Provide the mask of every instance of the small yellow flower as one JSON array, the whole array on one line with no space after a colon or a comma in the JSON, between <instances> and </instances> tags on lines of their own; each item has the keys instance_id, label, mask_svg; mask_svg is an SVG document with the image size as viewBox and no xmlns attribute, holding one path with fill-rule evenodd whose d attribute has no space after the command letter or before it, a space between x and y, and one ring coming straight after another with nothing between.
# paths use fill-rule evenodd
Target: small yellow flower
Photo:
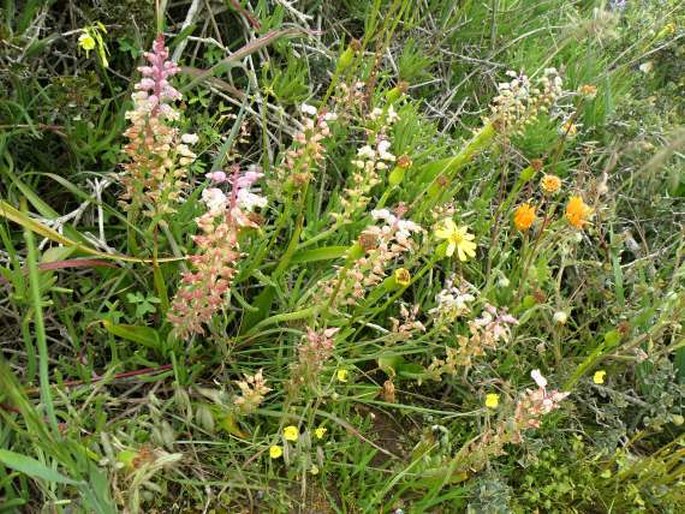
<instances>
[{"instance_id":1,"label":"small yellow flower","mask_svg":"<svg viewBox=\"0 0 685 514\"><path fill-rule=\"evenodd\" d=\"M327 428L323 427L319 427L315 429L315 434L317 438L318 439L323 439L327 431Z\"/></svg>"},{"instance_id":2,"label":"small yellow flower","mask_svg":"<svg viewBox=\"0 0 685 514\"><path fill-rule=\"evenodd\" d=\"M475 236L468 232L468 227L464 226L458 227L453 220L448 218L443 221L441 226L435 230L435 236L440 239L447 239L446 255L450 257L457 251L459 260L463 262L471 258L475 257L475 250L477 246L473 241Z\"/></svg>"},{"instance_id":3,"label":"small yellow flower","mask_svg":"<svg viewBox=\"0 0 685 514\"><path fill-rule=\"evenodd\" d=\"M293 425L292 425L285 427L283 430L283 434L284 438L288 441L297 441L297 440L299 436L299 431L297 427Z\"/></svg>"},{"instance_id":4,"label":"small yellow flower","mask_svg":"<svg viewBox=\"0 0 685 514\"><path fill-rule=\"evenodd\" d=\"M576 195L571 197L567 205L565 214L568 221L574 228L582 229L587 222L588 219L593 212L593 209L588 206L583 200L581 196Z\"/></svg>"},{"instance_id":5,"label":"small yellow flower","mask_svg":"<svg viewBox=\"0 0 685 514\"><path fill-rule=\"evenodd\" d=\"M313 475L318 475L320 470L319 470L318 466L317 466L313 464L310 470L310 473Z\"/></svg>"},{"instance_id":6,"label":"small yellow flower","mask_svg":"<svg viewBox=\"0 0 685 514\"><path fill-rule=\"evenodd\" d=\"M555 194L560 190L562 183L561 179L558 176L550 174L545 174L542 178L540 182L540 186L543 192L547 194Z\"/></svg>"},{"instance_id":7,"label":"small yellow flower","mask_svg":"<svg viewBox=\"0 0 685 514\"><path fill-rule=\"evenodd\" d=\"M528 230L532 226L536 219L536 215L535 214L536 208L528 203L524 203L517 208L514 213L514 224L517 230L524 232Z\"/></svg>"},{"instance_id":8,"label":"small yellow flower","mask_svg":"<svg viewBox=\"0 0 685 514\"><path fill-rule=\"evenodd\" d=\"M397 268L394 273L395 282L402 287L406 287L410 284L411 280L411 275L409 271L405 268Z\"/></svg>"},{"instance_id":9,"label":"small yellow flower","mask_svg":"<svg viewBox=\"0 0 685 514\"><path fill-rule=\"evenodd\" d=\"M80 35L78 40L79 46L87 52L87 53L92 50L96 48L96 42L89 32L85 32Z\"/></svg>"},{"instance_id":10,"label":"small yellow flower","mask_svg":"<svg viewBox=\"0 0 685 514\"><path fill-rule=\"evenodd\" d=\"M599 370L594 373L593 378L593 382L596 384L603 384L605 381L606 371L604 370Z\"/></svg>"},{"instance_id":11,"label":"small yellow flower","mask_svg":"<svg viewBox=\"0 0 685 514\"><path fill-rule=\"evenodd\" d=\"M278 445L274 445L269 448L269 454L271 459L276 459L280 458L283 454L283 448Z\"/></svg>"},{"instance_id":12,"label":"small yellow flower","mask_svg":"<svg viewBox=\"0 0 685 514\"><path fill-rule=\"evenodd\" d=\"M349 373L347 369L339 369L337 372L337 377L338 381L343 382L347 382Z\"/></svg>"},{"instance_id":13,"label":"small yellow flower","mask_svg":"<svg viewBox=\"0 0 685 514\"><path fill-rule=\"evenodd\" d=\"M486 395L485 404L486 407L491 409L495 409L498 407L499 403L499 396L501 395L494 393L490 393Z\"/></svg>"}]
</instances>

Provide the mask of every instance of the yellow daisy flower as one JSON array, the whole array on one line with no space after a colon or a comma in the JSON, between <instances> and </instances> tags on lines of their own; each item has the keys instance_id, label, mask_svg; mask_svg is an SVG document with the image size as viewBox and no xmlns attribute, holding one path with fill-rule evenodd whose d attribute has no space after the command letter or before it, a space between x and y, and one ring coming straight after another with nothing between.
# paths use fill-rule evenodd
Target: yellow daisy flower
<instances>
[{"instance_id":1,"label":"yellow daisy flower","mask_svg":"<svg viewBox=\"0 0 685 514\"><path fill-rule=\"evenodd\" d=\"M283 434L284 438L288 441L297 441L297 440L299 436L299 431L297 427L293 425L292 425L285 427L283 430Z\"/></svg>"},{"instance_id":2,"label":"yellow daisy flower","mask_svg":"<svg viewBox=\"0 0 685 514\"><path fill-rule=\"evenodd\" d=\"M79 36L78 40L79 46L87 52L91 51L91 50L95 49L96 45L96 41L88 32L84 32Z\"/></svg>"},{"instance_id":3,"label":"yellow daisy flower","mask_svg":"<svg viewBox=\"0 0 685 514\"><path fill-rule=\"evenodd\" d=\"M468 227L464 226L458 227L453 220L448 218L443 221L441 226L435 230L435 236L440 239L447 239L446 255L450 257L457 251L459 260L463 262L471 258L475 257L475 250L477 246L473 241L475 236L468 232Z\"/></svg>"},{"instance_id":4,"label":"yellow daisy flower","mask_svg":"<svg viewBox=\"0 0 685 514\"><path fill-rule=\"evenodd\" d=\"M593 381L594 383L599 385L604 383L605 381L606 371L604 370L599 370L594 373L593 377Z\"/></svg>"},{"instance_id":5,"label":"yellow daisy flower","mask_svg":"<svg viewBox=\"0 0 685 514\"><path fill-rule=\"evenodd\" d=\"M269 454L271 459L276 459L280 458L283 454L283 448L278 445L274 445L269 448Z\"/></svg>"},{"instance_id":6,"label":"yellow daisy flower","mask_svg":"<svg viewBox=\"0 0 685 514\"><path fill-rule=\"evenodd\" d=\"M491 409L495 409L498 407L499 403L499 396L501 395L494 393L490 393L486 395L485 404L486 407Z\"/></svg>"}]
</instances>

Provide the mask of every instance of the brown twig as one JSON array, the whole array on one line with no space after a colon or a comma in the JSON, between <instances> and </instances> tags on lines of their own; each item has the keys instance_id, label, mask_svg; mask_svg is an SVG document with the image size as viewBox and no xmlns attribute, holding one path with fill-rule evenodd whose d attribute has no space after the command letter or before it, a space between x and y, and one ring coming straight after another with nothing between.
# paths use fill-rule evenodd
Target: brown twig
<instances>
[{"instance_id":1,"label":"brown twig","mask_svg":"<svg viewBox=\"0 0 685 514\"><path fill-rule=\"evenodd\" d=\"M80 258L78 259L70 259L44 263L39 263L37 268L41 271L59 270L68 268L91 267L103 267L116 268L119 266L103 260L87 258ZM0 275L0 285L8 284L10 280ZM26 275L29 270L23 270Z\"/></svg>"},{"instance_id":2,"label":"brown twig","mask_svg":"<svg viewBox=\"0 0 685 514\"><path fill-rule=\"evenodd\" d=\"M17 408L4 403L0 403L0 409L10 412L11 412L19 414L22 412Z\"/></svg>"},{"instance_id":3,"label":"brown twig","mask_svg":"<svg viewBox=\"0 0 685 514\"><path fill-rule=\"evenodd\" d=\"M244 8L240 4L237 0L229 0L234 9L240 14L246 18L248 22L252 25L252 27L258 30L261 28L261 24L258 19Z\"/></svg>"}]
</instances>

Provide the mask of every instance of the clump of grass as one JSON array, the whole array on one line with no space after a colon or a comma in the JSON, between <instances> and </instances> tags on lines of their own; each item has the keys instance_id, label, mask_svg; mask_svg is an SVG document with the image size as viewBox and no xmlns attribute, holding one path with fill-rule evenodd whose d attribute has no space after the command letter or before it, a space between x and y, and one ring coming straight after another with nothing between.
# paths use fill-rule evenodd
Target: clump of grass
<instances>
[{"instance_id":1,"label":"clump of grass","mask_svg":"<svg viewBox=\"0 0 685 514\"><path fill-rule=\"evenodd\" d=\"M81 24L65 29L50 8L30 3L22 16L8 2L7 32L13 53L1 62L12 91L0 106L9 117L0 142L3 163L0 286L8 293L0 303L0 506L30 511L139 512L166 509L262 512L575 512L579 511L676 512L682 503L685 354L682 347L683 291L682 180L676 176L683 142L676 96L683 7L674 1L669 11L619 2L464 2L433 1L417 6L404 0L376 1L364 7L261 2L253 9L231 2L217 11L193 1L157 6L157 31L151 13L143 13L143 33L128 34L117 20L87 18L98 10L78 13ZM46 74L46 79L19 81L22 69Z\"/></svg>"}]
</instances>

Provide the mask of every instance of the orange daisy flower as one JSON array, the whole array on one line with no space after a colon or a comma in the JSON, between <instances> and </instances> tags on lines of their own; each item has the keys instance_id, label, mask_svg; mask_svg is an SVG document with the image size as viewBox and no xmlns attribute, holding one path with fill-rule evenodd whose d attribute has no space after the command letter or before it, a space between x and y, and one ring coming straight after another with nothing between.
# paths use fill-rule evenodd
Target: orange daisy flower
<instances>
[{"instance_id":1,"label":"orange daisy flower","mask_svg":"<svg viewBox=\"0 0 685 514\"><path fill-rule=\"evenodd\" d=\"M528 203L525 203L516 208L513 219L516 229L522 232L526 231L532 226L536 219L536 213L535 215L536 208Z\"/></svg>"},{"instance_id":2,"label":"orange daisy flower","mask_svg":"<svg viewBox=\"0 0 685 514\"><path fill-rule=\"evenodd\" d=\"M573 195L570 199L567 205L565 213L567 219L570 225L581 230L588 221L588 218L593 214L593 209L588 206L579 195Z\"/></svg>"}]
</instances>

